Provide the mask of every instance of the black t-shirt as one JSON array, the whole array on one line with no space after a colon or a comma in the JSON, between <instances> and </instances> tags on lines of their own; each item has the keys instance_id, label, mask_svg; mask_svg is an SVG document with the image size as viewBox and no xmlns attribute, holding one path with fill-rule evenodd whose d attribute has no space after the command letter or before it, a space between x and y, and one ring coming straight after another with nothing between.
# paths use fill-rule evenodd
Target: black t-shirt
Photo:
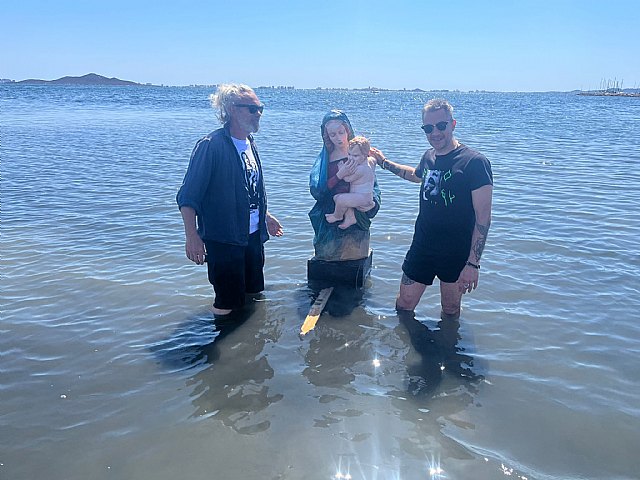
<instances>
[{"instance_id":1,"label":"black t-shirt","mask_svg":"<svg viewBox=\"0 0 640 480\"><path fill-rule=\"evenodd\" d=\"M426 151L416 169L416 175L422 179L419 214L416 223L414 241L432 255L468 255L475 222L475 212L473 208L471 192L483 186L493 184L491 165L485 156L461 143L457 148L445 155L436 155L433 149Z\"/></svg>"}]
</instances>

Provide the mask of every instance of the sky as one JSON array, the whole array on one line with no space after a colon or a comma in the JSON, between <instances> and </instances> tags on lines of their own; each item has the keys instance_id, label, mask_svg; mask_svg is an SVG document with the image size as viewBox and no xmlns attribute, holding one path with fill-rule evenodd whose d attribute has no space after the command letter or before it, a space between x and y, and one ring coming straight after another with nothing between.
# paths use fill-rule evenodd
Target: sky
<instances>
[{"instance_id":1,"label":"sky","mask_svg":"<svg viewBox=\"0 0 640 480\"><path fill-rule=\"evenodd\" d=\"M40 1L6 1L0 11L0 78L19 80L31 78L50 80L69 75L76 76L92 73L143 83L170 85L215 84L234 81L255 86L292 86L298 88L359 88L374 87L390 89L524 91L559 91L598 89L604 79L621 82L625 88L640 88L640 0L495 0L316 0L312 1L268 0L182 1L178 0Z\"/></svg>"}]
</instances>

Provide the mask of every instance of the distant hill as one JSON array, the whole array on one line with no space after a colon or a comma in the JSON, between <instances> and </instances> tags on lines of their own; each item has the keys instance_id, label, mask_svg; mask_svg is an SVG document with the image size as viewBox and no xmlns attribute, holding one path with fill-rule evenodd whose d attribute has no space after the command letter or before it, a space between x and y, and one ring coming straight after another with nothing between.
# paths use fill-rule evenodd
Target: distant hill
<instances>
[{"instance_id":1,"label":"distant hill","mask_svg":"<svg viewBox=\"0 0 640 480\"><path fill-rule=\"evenodd\" d=\"M43 85L47 84L70 85L106 85L111 86L118 85L142 85L135 82L123 80L114 77L108 78L94 73L90 73L79 77L67 76L54 80L48 80L30 79L14 82L13 83L18 84Z\"/></svg>"}]
</instances>

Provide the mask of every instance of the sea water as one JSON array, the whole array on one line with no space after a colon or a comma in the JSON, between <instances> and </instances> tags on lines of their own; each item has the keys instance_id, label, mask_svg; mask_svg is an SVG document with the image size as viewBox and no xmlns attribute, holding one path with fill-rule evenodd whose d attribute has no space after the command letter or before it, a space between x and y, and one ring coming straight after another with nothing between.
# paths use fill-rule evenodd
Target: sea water
<instances>
[{"instance_id":1,"label":"sea water","mask_svg":"<svg viewBox=\"0 0 640 480\"><path fill-rule=\"evenodd\" d=\"M638 478L640 434L639 311L640 98L581 97L570 93L523 93L302 90L257 89L266 107L256 139L264 167L270 211L282 222L286 235L266 243L265 294L230 322L215 322L209 309L214 297L204 269L185 259L183 225L174 199L196 140L218 126L205 88L7 86L0 86L1 193L0 479L19 479L365 479L623 479ZM358 134L366 135L392 161L415 166L428 145L421 128L420 107L433 95L448 98L455 108L457 138L490 158L495 182L492 225L482 262L479 289L464 297L461 322L440 322L438 287L428 288L413 317L397 315L394 306L403 259L411 241L418 204L418 186L377 169L383 204L372 225L373 270L363 291L336 291L315 330L301 338L298 332L315 295L306 283L306 261L313 255L308 172L321 147L320 120L330 108L344 109Z\"/></svg>"}]
</instances>

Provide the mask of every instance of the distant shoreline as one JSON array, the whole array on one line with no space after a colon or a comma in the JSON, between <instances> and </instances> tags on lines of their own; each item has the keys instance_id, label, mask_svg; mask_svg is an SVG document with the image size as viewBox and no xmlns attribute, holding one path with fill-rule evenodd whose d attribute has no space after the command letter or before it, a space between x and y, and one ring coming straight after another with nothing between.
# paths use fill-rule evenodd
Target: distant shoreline
<instances>
[{"instance_id":1,"label":"distant shoreline","mask_svg":"<svg viewBox=\"0 0 640 480\"><path fill-rule=\"evenodd\" d=\"M640 92L623 92L625 91L617 92L595 91L590 91L586 92L579 92L578 95L583 96L604 96L625 97L640 97Z\"/></svg>"},{"instance_id":2,"label":"distant shoreline","mask_svg":"<svg viewBox=\"0 0 640 480\"><path fill-rule=\"evenodd\" d=\"M135 82L126 80L122 80L115 77L108 78L94 73L90 73L82 76L66 76L53 80L29 79L17 81L6 79L0 79L0 84L17 85L79 85L98 86L102 85L109 86L149 86L152 84L142 84Z\"/></svg>"},{"instance_id":3,"label":"distant shoreline","mask_svg":"<svg viewBox=\"0 0 640 480\"><path fill-rule=\"evenodd\" d=\"M477 89L464 91L457 89L452 90L446 89L433 89L427 90L419 88L412 88L390 89L371 86L360 88L328 87L297 88L293 86L260 86L255 89L283 90L328 91L355 91L370 92L374 94L385 92L398 92L431 93L435 92L450 93L560 93L575 94L584 96L640 97L640 89L631 89L616 91L599 90L591 91L574 90L566 91L506 91L484 90ZM29 79L17 81L10 79L0 79L0 85L37 85L41 86L56 85L81 86L132 86L155 87L196 88L217 88L217 84L166 85L158 85L150 83L140 83L121 79L114 77L110 78L93 73L80 76L66 76L53 80Z\"/></svg>"}]
</instances>

